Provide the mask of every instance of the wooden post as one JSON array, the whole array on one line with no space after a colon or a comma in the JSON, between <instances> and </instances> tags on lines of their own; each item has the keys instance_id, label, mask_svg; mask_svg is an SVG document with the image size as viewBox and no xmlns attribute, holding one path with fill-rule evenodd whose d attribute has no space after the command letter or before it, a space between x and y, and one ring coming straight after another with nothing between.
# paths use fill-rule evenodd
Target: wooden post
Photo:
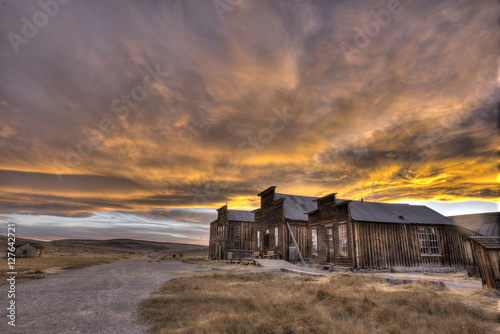
<instances>
[{"instance_id":1,"label":"wooden post","mask_svg":"<svg viewBox=\"0 0 500 334\"><path fill-rule=\"evenodd\" d=\"M304 266L305 266L305 263L300 250L297 243L293 233L288 222L286 222L287 226L293 241L295 246L297 250L301 261Z\"/></svg>"}]
</instances>

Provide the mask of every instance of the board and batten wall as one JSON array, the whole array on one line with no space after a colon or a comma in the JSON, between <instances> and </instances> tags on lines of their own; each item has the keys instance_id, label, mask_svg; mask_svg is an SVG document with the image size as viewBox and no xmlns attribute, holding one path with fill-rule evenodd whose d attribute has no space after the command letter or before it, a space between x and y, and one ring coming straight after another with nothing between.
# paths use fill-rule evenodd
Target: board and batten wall
<instances>
[{"instance_id":1,"label":"board and batten wall","mask_svg":"<svg viewBox=\"0 0 500 334\"><path fill-rule=\"evenodd\" d=\"M478 267L483 285L484 285L490 288L500 290L500 249L488 249L484 247L478 243L474 243L475 254L478 263Z\"/></svg>"},{"instance_id":2,"label":"board and batten wall","mask_svg":"<svg viewBox=\"0 0 500 334\"><path fill-rule=\"evenodd\" d=\"M236 250L253 250L253 234L254 222L249 222L228 220L228 213L227 206L223 206L217 210L218 212L218 217L210 225L209 253L209 257L213 259L227 259L227 252Z\"/></svg>"},{"instance_id":3,"label":"board and batten wall","mask_svg":"<svg viewBox=\"0 0 500 334\"><path fill-rule=\"evenodd\" d=\"M288 222L296 240L303 257L307 257L308 253L308 221L286 220L284 210L284 198L274 199L274 187L272 187L259 194L261 198L261 207L254 211L255 215L254 235L253 244L256 252L260 252L261 256L265 254L269 251L274 251L281 259L290 260L290 246L294 246L293 240L288 230L286 223ZM268 243L266 247L264 240L266 230L269 230ZM276 245L276 237L275 232L277 228L278 234L278 245ZM257 241L257 234L260 230L260 245Z\"/></svg>"},{"instance_id":4,"label":"board and batten wall","mask_svg":"<svg viewBox=\"0 0 500 334\"><path fill-rule=\"evenodd\" d=\"M469 236L478 234L457 225L424 225L401 223L365 222L352 220L349 210L349 202L337 200L332 195L317 199L318 209L309 214L308 248L312 250L312 230L316 228L318 239L317 243L318 253L310 256L311 263L327 263L328 241L327 231L331 228L333 241L333 260L328 262L338 266L344 266L359 269L387 269L395 267L462 267L475 265L475 259L471 242ZM420 249L420 242L418 230L421 226L437 228L440 255L422 255ZM340 254L339 225L345 224L347 232L347 254Z\"/></svg>"},{"instance_id":5,"label":"board and batten wall","mask_svg":"<svg viewBox=\"0 0 500 334\"><path fill-rule=\"evenodd\" d=\"M309 215L308 247L312 252L312 230L316 228L318 241L317 248L317 254L310 254L310 263L327 263L327 248L328 236L327 231L331 228L333 239L333 263L337 266L343 266L350 267L353 265L352 258L354 252L352 248L353 244L349 237L352 233L352 227L349 220L348 207L348 203L340 204L335 204L333 197L331 202L321 199L317 200L319 206L323 210L317 210ZM343 224L346 224L348 241L347 242L347 255L340 254L339 225ZM324 205L328 203L330 205Z\"/></svg>"},{"instance_id":6,"label":"board and batten wall","mask_svg":"<svg viewBox=\"0 0 500 334\"><path fill-rule=\"evenodd\" d=\"M475 264L472 248L469 236L476 233L459 226L449 225L420 225L414 224L359 222L353 221L352 225L354 234L355 250L353 261L353 267L358 268L386 269L393 267L460 267L471 266ZM422 226L437 228L440 255L421 255L418 229Z\"/></svg>"}]
</instances>

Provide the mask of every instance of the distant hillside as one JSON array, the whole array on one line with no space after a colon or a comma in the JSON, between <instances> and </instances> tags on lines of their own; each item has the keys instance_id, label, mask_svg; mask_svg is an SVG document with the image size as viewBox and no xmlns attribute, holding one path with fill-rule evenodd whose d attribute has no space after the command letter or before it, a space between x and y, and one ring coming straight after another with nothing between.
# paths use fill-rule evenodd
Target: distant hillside
<instances>
[{"instance_id":1,"label":"distant hillside","mask_svg":"<svg viewBox=\"0 0 500 334\"><path fill-rule=\"evenodd\" d=\"M189 253L190 252L202 252L208 248L207 246L186 244L179 243L146 241L142 240L126 239L95 240L89 239L63 239L61 240L55 240L50 243L54 245L69 245L81 247L89 247L102 249L106 249L114 251L152 252L167 251L176 251Z\"/></svg>"},{"instance_id":2,"label":"distant hillside","mask_svg":"<svg viewBox=\"0 0 500 334\"><path fill-rule=\"evenodd\" d=\"M56 240L49 242L23 238L16 238L16 242L20 243L29 242L34 242L44 247L44 254L67 254L90 253L98 254L121 253L125 252L130 253L165 252L170 254L181 253L187 254L194 253L208 253L208 248L207 246L165 242L158 242L129 239L91 240L93 239L68 239ZM6 252L7 240L6 236L0 235L1 247L2 252Z\"/></svg>"}]
</instances>

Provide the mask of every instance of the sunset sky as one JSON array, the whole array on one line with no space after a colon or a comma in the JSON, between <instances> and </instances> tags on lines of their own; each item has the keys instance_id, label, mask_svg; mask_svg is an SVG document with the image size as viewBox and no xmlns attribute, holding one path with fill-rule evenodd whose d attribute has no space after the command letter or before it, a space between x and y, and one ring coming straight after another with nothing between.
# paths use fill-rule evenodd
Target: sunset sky
<instances>
[{"instance_id":1,"label":"sunset sky","mask_svg":"<svg viewBox=\"0 0 500 334\"><path fill-rule=\"evenodd\" d=\"M499 211L499 143L498 138L500 8L497 1L354 1L276 0L66 1L25 1L1 0L0 13L0 220L18 224L18 236L48 240L60 238L127 238L208 244L209 223L216 215L215 209L229 202L229 208L252 209L259 207L258 193L273 184L278 192L319 197L335 191L341 198L426 204L446 215Z\"/></svg>"}]
</instances>

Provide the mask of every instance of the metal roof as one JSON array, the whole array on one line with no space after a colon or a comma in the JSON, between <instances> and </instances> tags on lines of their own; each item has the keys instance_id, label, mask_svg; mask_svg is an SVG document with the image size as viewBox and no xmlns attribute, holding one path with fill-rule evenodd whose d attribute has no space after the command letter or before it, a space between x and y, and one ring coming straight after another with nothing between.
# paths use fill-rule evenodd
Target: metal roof
<instances>
[{"instance_id":1,"label":"metal roof","mask_svg":"<svg viewBox=\"0 0 500 334\"><path fill-rule=\"evenodd\" d=\"M285 198L284 205L285 219L294 220L304 221L308 221L308 216L304 212L312 211L317 209L317 204L313 201L317 198L315 197L301 196L275 193L274 200Z\"/></svg>"},{"instance_id":2,"label":"metal roof","mask_svg":"<svg viewBox=\"0 0 500 334\"><path fill-rule=\"evenodd\" d=\"M471 230L479 233L486 236L500 236L500 212L487 212L485 213L481 213L461 215L451 216L447 217L454 221L458 224L463 226Z\"/></svg>"},{"instance_id":3,"label":"metal roof","mask_svg":"<svg viewBox=\"0 0 500 334\"><path fill-rule=\"evenodd\" d=\"M500 237L500 222L496 222L492 223L484 223L479 230L479 233L485 236L496 237Z\"/></svg>"},{"instance_id":4,"label":"metal roof","mask_svg":"<svg viewBox=\"0 0 500 334\"><path fill-rule=\"evenodd\" d=\"M238 210L227 210L227 218L230 222L231 221L254 222L254 213L250 211Z\"/></svg>"},{"instance_id":5,"label":"metal roof","mask_svg":"<svg viewBox=\"0 0 500 334\"><path fill-rule=\"evenodd\" d=\"M475 236L471 236L470 238L484 247L490 249L500 249L500 237L495 237Z\"/></svg>"},{"instance_id":6,"label":"metal roof","mask_svg":"<svg viewBox=\"0 0 500 334\"><path fill-rule=\"evenodd\" d=\"M359 221L375 222L398 223L423 224L456 225L456 223L437 212L425 206L404 204L370 202L352 201L350 204L350 210L352 219Z\"/></svg>"}]
</instances>

